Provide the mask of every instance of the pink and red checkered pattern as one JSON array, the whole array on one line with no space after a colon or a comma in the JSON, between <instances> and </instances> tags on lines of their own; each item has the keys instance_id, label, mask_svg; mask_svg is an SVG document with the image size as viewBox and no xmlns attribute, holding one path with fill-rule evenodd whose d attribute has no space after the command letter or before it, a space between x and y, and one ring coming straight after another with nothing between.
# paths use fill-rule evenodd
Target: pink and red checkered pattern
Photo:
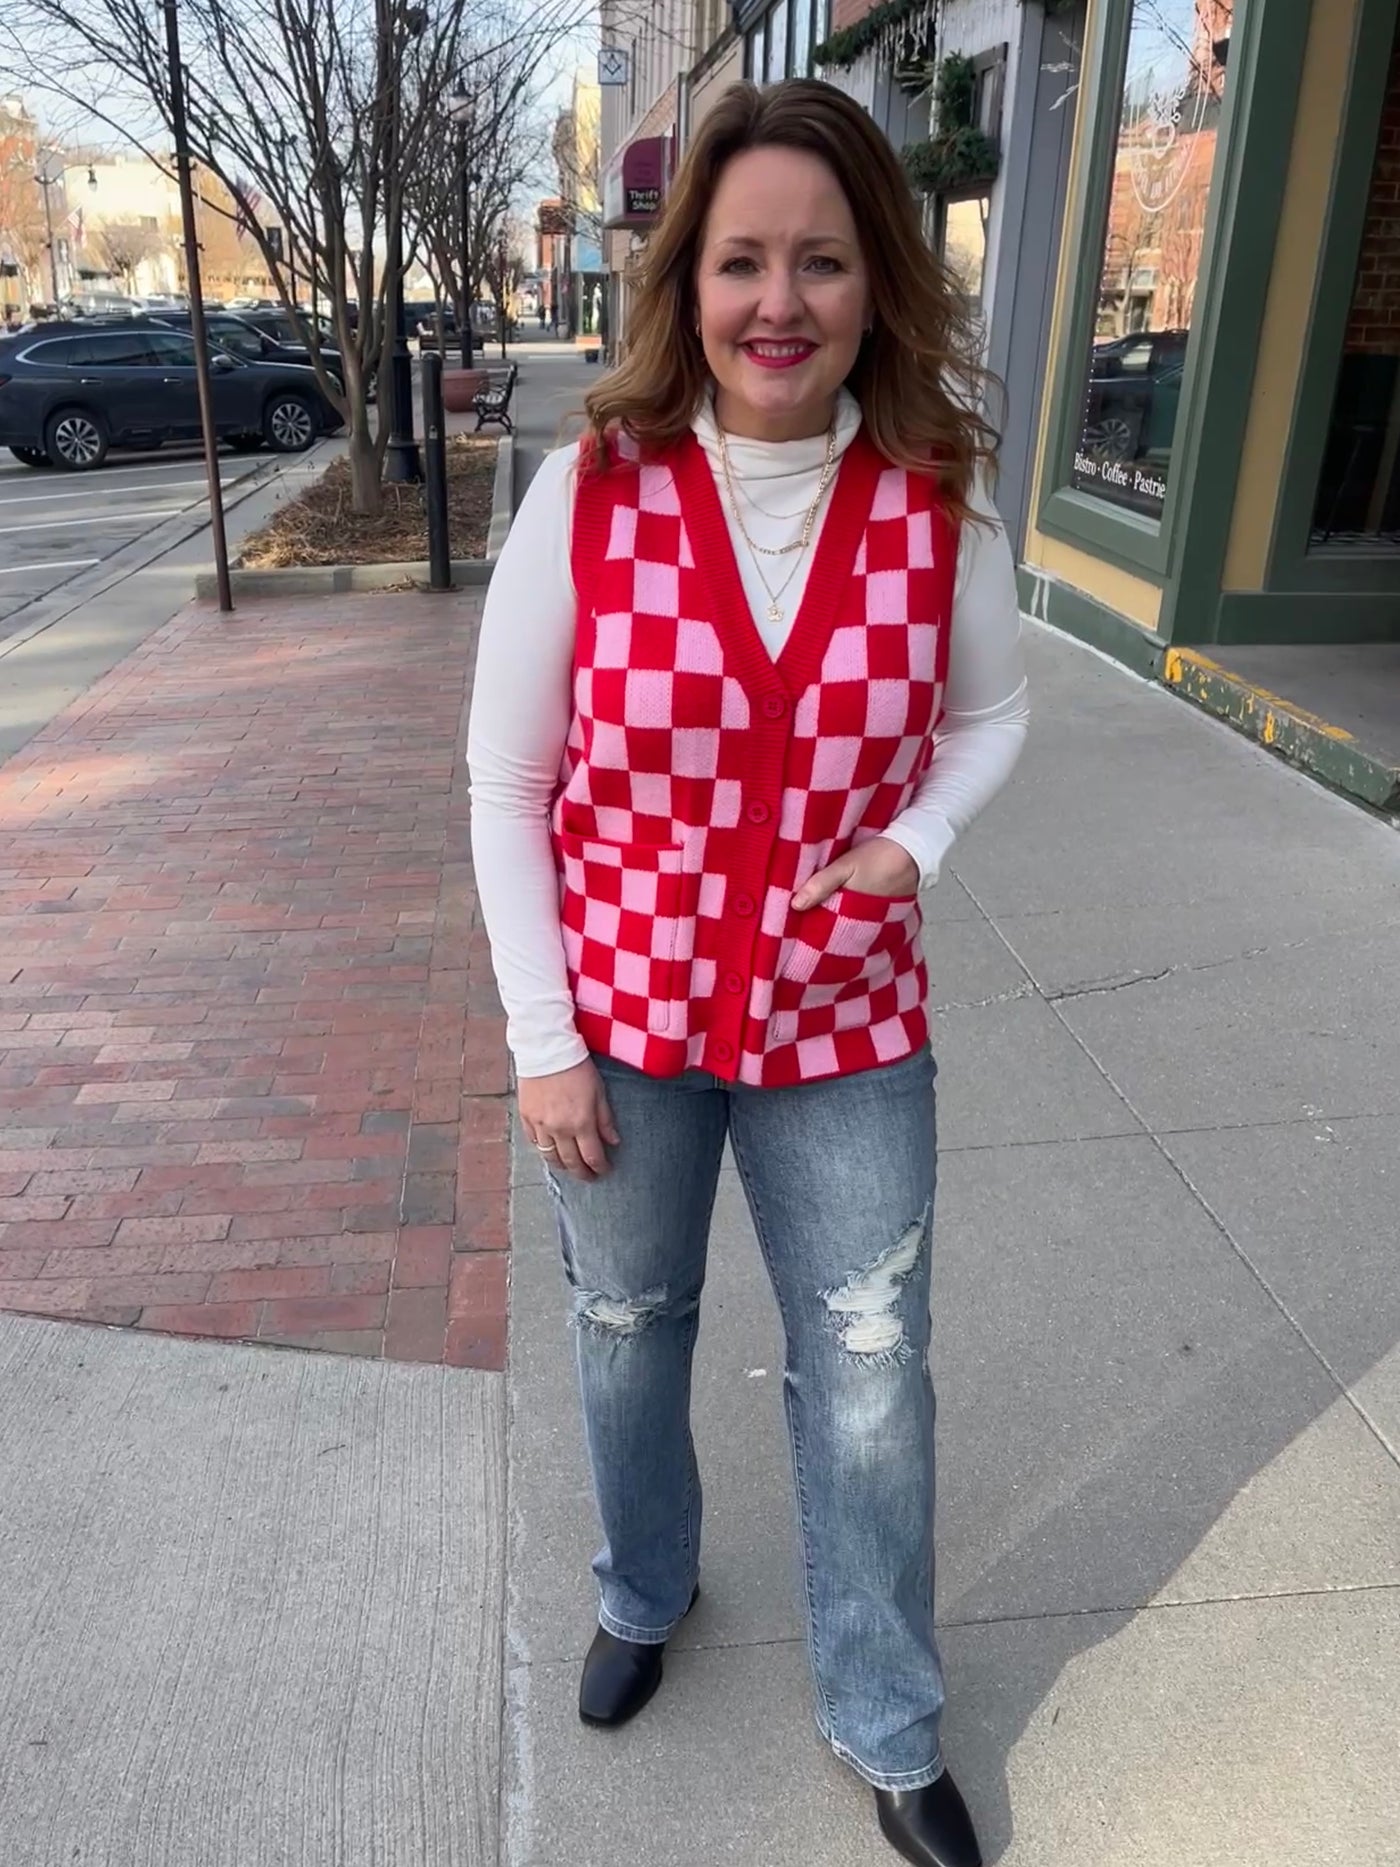
<instances>
[{"instance_id":1,"label":"pink and red checkered pattern","mask_svg":"<svg viewBox=\"0 0 1400 1867\"><path fill-rule=\"evenodd\" d=\"M927 1036L917 898L884 900L845 890L803 915L790 908L801 882L854 845L882 832L907 805L932 758L942 703L957 542L932 478L893 467L860 435L843 460L792 636L775 663L754 627L710 469L692 436L665 458L580 477L572 562L579 600L573 719L554 816L565 947L581 1032L592 1048L659 1076L702 1067L724 1079L771 1086L851 1072L908 1056Z\"/></svg>"}]
</instances>

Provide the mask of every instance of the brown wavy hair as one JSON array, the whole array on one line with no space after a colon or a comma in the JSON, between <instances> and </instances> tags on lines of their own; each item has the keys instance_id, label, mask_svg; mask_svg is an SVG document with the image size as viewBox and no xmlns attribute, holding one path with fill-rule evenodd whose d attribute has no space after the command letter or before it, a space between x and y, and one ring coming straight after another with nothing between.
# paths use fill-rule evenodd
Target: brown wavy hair
<instances>
[{"instance_id":1,"label":"brown wavy hair","mask_svg":"<svg viewBox=\"0 0 1400 1867\"><path fill-rule=\"evenodd\" d=\"M738 154L774 145L815 154L834 173L852 210L868 275L874 320L845 384L861 405L866 432L887 460L913 471L935 473L953 517L969 519L968 501L977 469L993 470L999 437L982 411L990 378L978 362L974 335L949 276L924 241L912 188L893 147L866 112L834 85L797 78L761 90L748 82L731 86L706 116L686 154L644 256L630 313L627 358L585 398L594 460L614 458L608 439L622 430L649 456L676 442L687 429L708 385L709 373L697 328L696 276L706 220L722 171Z\"/></svg>"}]
</instances>

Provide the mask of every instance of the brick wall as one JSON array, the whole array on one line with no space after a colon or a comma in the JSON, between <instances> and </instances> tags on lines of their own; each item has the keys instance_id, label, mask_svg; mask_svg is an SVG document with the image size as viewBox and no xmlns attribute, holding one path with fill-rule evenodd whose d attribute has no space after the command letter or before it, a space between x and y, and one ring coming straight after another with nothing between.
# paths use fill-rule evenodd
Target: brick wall
<instances>
[{"instance_id":1,"label":"brick wall","mask_svg":"<svg viewBox=\"0 0 1400 1867\"><path fill-rule=\"evenodd\" d=\"M1345 345L1347 353L1400 354L1400 35L1398 33L1390 64L1387 95L1368 201L1366 224Z\"/></svg>"},{"instance_id":2,"label":"brick wall","mask_svg":"<svg viewBox=\"0 0 1400 1867\"><path fill-rule=\"evenodd\" d=\"M833 0L831 15L831 28L833 32L846 29L855 24L873 10L879 0Z\"/></svg>"}]
</instances>

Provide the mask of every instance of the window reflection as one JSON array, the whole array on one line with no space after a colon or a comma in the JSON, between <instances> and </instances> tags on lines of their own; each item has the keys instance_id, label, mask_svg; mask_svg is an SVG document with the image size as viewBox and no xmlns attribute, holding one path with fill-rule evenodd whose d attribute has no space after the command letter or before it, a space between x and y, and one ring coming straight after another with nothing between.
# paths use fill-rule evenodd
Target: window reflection
<instances>
[{"instance_id":1,"label":"window reflection","mask_svg":"<svg viewBox=\"0 0 1400 1867\"><path fill-rule=\"evenodd\" d=\"M1160 517L1169 485L1186 355L1195 313L1228 59L1234 0L1133 0L1092 346L1085 377L1082 425L1073 463L1072 484L1113 504Z\"/></svg>"},{"instance_id":2,"label":"window reflection","mask_svg":"<svg viewBox=\"0 0 1400 1867\"><path fill-rule=\"evenodd\" d=\"M990 196L980 195L974 197L947 201L942 204L940 217L942 222L939 251L950 274L971 308L980 308L981 303L987 250L987 229L990 210Z\"/></svg>"}]
</instances>

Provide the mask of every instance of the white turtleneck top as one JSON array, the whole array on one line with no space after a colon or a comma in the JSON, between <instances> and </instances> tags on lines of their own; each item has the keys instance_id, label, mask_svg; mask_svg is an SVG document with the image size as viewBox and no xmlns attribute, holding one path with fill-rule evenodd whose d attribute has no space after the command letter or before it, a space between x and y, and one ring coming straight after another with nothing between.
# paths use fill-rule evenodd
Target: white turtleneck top
<instances>
[{"instance_id":1,"label":"white turtleneck top","mask_svg":"<svg viewBox=\"0 0 1400 1867\"><path fill-rule=\"evenodd\" d=\"M552 1074L584 1060L587 1050L576 1029L559 928L559 894L548 823L570 721L576 601L570 566L576 443L548 455L523 500L490 582L483 618L469 733L474 865L513 1057L521 1076ZM983 485L971 502L988 523L961 528L945 697L936 758L906 810L883 833L915 857L924 888L932 885L954 840L1007 781L1024 743L1028 719L1015 574L1010 546ZM731 471L739 489L744 527L757 544L774 547L794 542L818 486L828 444L826 436L777 444L726 436ZM787 574L792 557L763 557L761 574L725 496L714 411L707 402L693 424L718 484L736 558L758 632L772 657L780 655L798 610L814 551L807 550L781 597L782 620L768 619L769 595ZM843 452L861 426L858 406L844 390L836 412L837 449Z\"/></svg>"}]
</instances>

